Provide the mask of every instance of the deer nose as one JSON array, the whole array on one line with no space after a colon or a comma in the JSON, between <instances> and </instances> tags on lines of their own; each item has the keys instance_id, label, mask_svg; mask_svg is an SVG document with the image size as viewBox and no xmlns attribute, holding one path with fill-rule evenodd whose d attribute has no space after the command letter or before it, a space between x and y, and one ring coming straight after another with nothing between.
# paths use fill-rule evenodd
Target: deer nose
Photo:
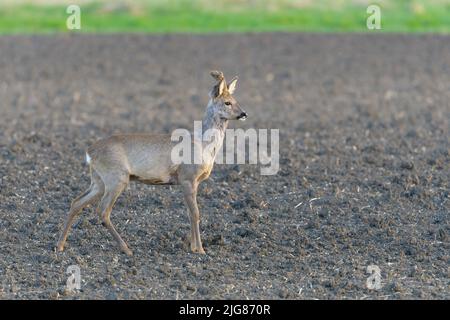
<instances>
[{"instance_id":1,"label":"deer nose","mask_svg":"<svg viewBox=\"0 0 450 320\"><path fill-rule=\"evenodd\" d=\"M243 121L247 118L247 113L244 111L236 118Z\"/></svg>"}]
</instances>

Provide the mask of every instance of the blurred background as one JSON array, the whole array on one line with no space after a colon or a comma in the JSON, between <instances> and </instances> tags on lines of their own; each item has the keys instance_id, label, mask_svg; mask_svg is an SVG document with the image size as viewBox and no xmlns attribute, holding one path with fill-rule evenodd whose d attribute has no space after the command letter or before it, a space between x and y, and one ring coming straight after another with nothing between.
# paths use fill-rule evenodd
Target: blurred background
<instances>
[{"instance_id":1,"label":"blurred background","mask_svg":"<svg viewBox=\"0 0 450 320\"><path fill-rule=\"evenodd\" d=\"M1 0L0 5L0 33L6 34L17 33L39 33L72 32L66 28L67 6L71 4L80 5L82 18L81 32L150 32L154 33L177 32L194 32L198 33L215 32L301 31L320 32L367 32L366 20L369 15L366 10L369 5L374 4L380 6L382 17L382 29L376 32L429 32L448 33L450 29L450 0L265 0L217 0L213 1L203 0Z\"/></svg>"}]
</instances>

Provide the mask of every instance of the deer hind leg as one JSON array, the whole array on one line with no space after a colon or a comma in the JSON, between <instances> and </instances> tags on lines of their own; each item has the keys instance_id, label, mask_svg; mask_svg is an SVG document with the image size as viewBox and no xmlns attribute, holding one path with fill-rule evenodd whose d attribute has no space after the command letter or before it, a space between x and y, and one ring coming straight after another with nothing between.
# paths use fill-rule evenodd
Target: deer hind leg
<instances>
[{"instance_id":1,"label":"deer hind leg","mask_svg":"<svg viewBox=\"0 0 450 320\"><path fill-rule=\"evenodd\" d=\"M102 194L104 186L99 176L92 170L91 177L91 184L89 188L78 197L72 201L71 207L67 218L65 224L65 226L57 244L57 251L62 252L64 248L70 229L76 217L82 210L82 209L98 200Z\"/></svg>"},{"instance_id":2,"label":"deer hind leg","mask_svg":"<svg viewBox=\"0 0 450 320\"><path fill-rule=\"evenodd\" d=\"M195 253L205 254L201 241L199 225L200 221L200 216L196 198L197 194L197 183L192 183L187 181L182 183L183 187L184 198L189 210L189 218L191 225L191 230L190 241L191 251Z\"/></svg>"},{"instance_id":3,"label":"deer hind leg","mask_svg":"<svg viewBox=\"0 0 450 320\"><path fill-rule=\"evenodd\" d=\"M124 174L119 176L115 176L114 178L104 179L103 180L105 184L105 192L100 202L97 210L102 219L102 223L108 230L112 235L120 247L123 252L132 257L132 251L128 247L126 243L121 237L111 222L110 217L112 209L117 199L126 187L129 181L129 174Z\"/></svg>"}]
</instances>

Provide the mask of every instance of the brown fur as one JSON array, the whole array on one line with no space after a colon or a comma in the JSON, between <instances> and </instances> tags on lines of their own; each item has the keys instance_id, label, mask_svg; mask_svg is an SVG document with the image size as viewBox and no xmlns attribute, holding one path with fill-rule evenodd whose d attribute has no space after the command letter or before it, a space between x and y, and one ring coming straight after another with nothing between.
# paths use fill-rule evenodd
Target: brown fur
<instances>
[{"instance_id":1,"label":"brown fur","mask_svg":"<svg viewBox=\"0 0 450 320\"><path fill-rule=\"evenodd\" d=\"M200 217L196 197L199 183L208 178L212 170L216 153L220 148L228 121L241 118L245 119L246 115L232 96L237 79L237 77L227 84L222 72L214 71L210 73L217 81L210 94L211 99L208 104L203 121L203 130L214 128L221 133L219 141L215 141L214 155L200 164L174 164L171 159L171 150L174 145L170 135L154 134L137 134L115 135L97 142L86 151L90 159L91 185L85 192L74 200L57 246L57 251L63 251L66 240L73 221L83 208L100 200L97 211L104 225L110 232L124 252L132 256L131 250L115 229L110 220L110 216L114 203L130 181L138 181L147 184L176 184L182 186L186 204L189 210L189 215L191 226L190 242L192 251L198 253L205 253L201 242L199 229ZM226 102L232 104L226 106Z\"/></svg>"}]
</instances>

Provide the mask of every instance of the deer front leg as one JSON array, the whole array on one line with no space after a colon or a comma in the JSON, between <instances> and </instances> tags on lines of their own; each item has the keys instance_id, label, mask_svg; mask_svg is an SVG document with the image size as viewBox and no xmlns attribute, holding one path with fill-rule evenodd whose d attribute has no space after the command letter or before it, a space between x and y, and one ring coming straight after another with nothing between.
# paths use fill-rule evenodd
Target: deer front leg
<instances>
[{"instance_id":1,"label":"deer front leg","mask_svg":"<svg viewBox=\"0 0 450 320\"><path fill-rule=\"evenodd\" d=\"M198 183L186 182L182 182L183 187L184 197L186 203L188 207L189 214L189 218L191 225L191 232L190 241L191 251L195 253L206 254L202 246L200 235L199 222L200 224L200 216L196 198L197 192Z\"/></svg>"}]
</instances>

